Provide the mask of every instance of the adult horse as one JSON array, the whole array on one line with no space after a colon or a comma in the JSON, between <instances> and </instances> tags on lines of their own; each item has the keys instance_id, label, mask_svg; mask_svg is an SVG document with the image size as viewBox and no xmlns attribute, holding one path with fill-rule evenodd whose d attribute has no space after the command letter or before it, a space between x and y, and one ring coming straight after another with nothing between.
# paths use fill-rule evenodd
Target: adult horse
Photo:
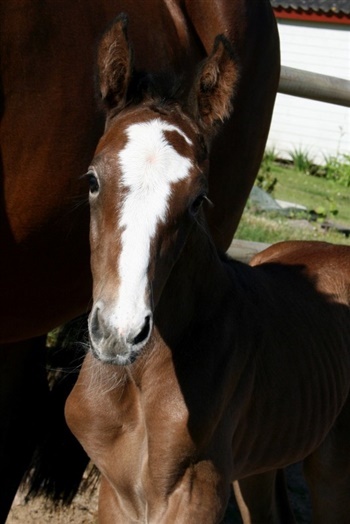
<instances>
[{"instance_id":1,"label":"adult horse","mask_svg":"<svg viewBox=\"0 0 350 524\"><path fill-rule=\"evenodd\" d=\"M0 245L1 260L0 283L1 296L0 333L0 468L7 485L0 494L0 521L4 520L16 489L37 437L46 390L42 352L45 332L89 309L91 291L88 240L88 209L80 203L85 199L85 183L78 177L85 172L103 127L103 118L93 88L95 44L107 25L121 10L128 13L138 70L157 71L167 69L181 75L190 82L197 63L210 51L216 33L224 33L234 43L240 66L240 76L236 86L235 117L227 121L212 150L210 180L210 195L216 206L207 214L216 244L224 249L229 245L260 162L269 126L279 74L279 51L276 27L269 0L146 0L141 3L134 0L66 0L43 2L36 0L9 0L0 3L1 168Z\"/></svg>"},{"instance_id":2,"label":"adult horse","mask_svg":"<svg viewBox=\"0 0 350 524\"><path fill-rule=\"evenodd\" d=\"M91 348L65 408L68 424L102 474L99 508L100 524L148 522L153 523L220 523L228 501L231 481L235 481L235 489L245 524L295 522L284 493L275 493L278 469L304 458L311 491L315 522L345 524L349 521L350 457L350 248L322 243L293 242L276 245L258 256L249 267L220 256L212 241L202 210L208 200L208 160L212 139L221 121L231 115L231 94L237 85L239 61L226 37L217 36L212 52L202 63L187 94L178 98L167 78L147 75L135 82L131 74L132 62L123 17L104 36L99 51L100 88L107 110L106 128L89 169L91 222L90 235L94 301L89 321Z\"/></svg>"}]
</instances>

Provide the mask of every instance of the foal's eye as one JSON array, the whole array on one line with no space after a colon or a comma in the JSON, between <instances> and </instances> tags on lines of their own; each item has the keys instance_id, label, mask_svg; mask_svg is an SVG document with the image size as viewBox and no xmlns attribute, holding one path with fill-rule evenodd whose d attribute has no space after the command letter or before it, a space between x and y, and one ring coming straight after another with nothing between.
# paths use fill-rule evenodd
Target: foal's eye
<instances>
[{"instance_id":1,"label":"foal's eye","mask_svg":"<svg viewBox=\"0 0 350 524\"><path fill-rule=\"evenodd\" d=\"M196 197L193 201L190 206L190 212L192 215L196 215L199 211L201 207L203 202L206 198L206 194L204 193L202 193Z\"/></svg>"},{"instance_id":2,"label":"foal's eye","mask_svg":"<svg viewBox=\"0 0 350 524\"><path fill-rule=\"evenodd\" d=\"M86 174L89 184L89 189L91 194L97 193L99 189L99 184L98 180L96 176L93 172L90 172Z\"/></svg>"}]
</instances>

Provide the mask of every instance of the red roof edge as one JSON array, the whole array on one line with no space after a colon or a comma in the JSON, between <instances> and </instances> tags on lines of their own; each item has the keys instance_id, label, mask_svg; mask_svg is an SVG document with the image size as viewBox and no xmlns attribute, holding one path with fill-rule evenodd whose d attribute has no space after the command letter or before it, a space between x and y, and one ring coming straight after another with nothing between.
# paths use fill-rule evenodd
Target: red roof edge
<instances>
[{"instance_id":1,"label":"red roof edge","mask_svg":"<svg viewBox=\"0 0 350 524\"><path fill-rule=\"evenodd\" d=\"M310 9L306 11L301 9L295 10L291 8L286 8L278 7L273 9L274 13L277 19L282 19L298 21L309 22L313 22L333 24L337 24L350 25L350 16L349 14L329 12L314 11Z\"/></svg>"}]
</instances>

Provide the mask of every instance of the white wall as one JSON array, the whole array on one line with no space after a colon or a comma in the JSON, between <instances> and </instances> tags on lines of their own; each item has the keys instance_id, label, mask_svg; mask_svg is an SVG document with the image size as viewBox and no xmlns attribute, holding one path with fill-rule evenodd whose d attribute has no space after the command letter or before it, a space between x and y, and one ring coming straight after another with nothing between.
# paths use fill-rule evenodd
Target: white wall
<instances>
[{"instance_id":1,"label":"white wall","mask_svg":"<svg viewBox=\"0 0 350 524\"><path fill-rule=\"evenodd\" d=\"M268 141L267 147L276 149L280 157L289 158L288 152L301 148L308 151L309 155L315 162L323 163L324 156L335 155L340 152L350 154L350 109L335 105L278 94ZM281 45L281 64L322 74L326 74L350 80L350 26L324 24L278 20Z\"/></svg>"}]
</instances>

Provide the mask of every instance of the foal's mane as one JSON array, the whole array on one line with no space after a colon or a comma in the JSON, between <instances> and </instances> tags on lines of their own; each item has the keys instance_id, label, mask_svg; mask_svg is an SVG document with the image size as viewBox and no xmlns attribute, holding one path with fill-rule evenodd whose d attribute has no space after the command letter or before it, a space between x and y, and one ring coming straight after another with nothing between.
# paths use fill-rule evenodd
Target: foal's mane
<instances>
[{"instance_id":1,"label":"foal's mane","mask_svg":"<svg viewBox=\"0 0 350 524\"><path fill-rule=\"evenodd\" d=\"M134 71L131 78L127 92L126 103L131 105L138 104L146 100L150 100L153 101L161 106L171 104L182 99L185 91L183 77L170 71L153 72Z\"/></svg>"}]
</instances>

